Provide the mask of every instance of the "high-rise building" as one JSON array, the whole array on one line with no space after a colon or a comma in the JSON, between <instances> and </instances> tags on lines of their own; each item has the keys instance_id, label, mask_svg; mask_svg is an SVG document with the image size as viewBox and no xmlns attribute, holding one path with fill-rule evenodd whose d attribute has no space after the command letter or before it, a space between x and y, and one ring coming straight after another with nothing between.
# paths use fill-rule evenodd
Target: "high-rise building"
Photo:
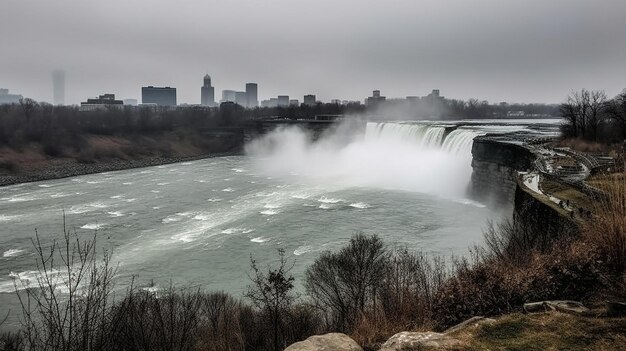
<instances>
[{"instance_id":1,"label":"high-rise building","mask_svg":"<svg viewBox=\"0 0 626 351\"><path fill-rule=\"evenodd\" d=\"M147 87L142 87L142 104L155 104L159 106L176 106L176 88L166 87L159 87L149 86Z\"/></svg>"},{"instance_id":2,"label":"high-rise building","mask_svg":"<svg viewBox=\"0 0 626 351\"><path fill-rule=\"evenodd\" d=\"M299 100L297 99L292 99L289 101L289 105L292 106L299 106Z\"/></svg>"},{"instance_id":3,"label":"high-rise building","mask_svg":"<svg viewBox=\"0 0 626 351\"><path fill-rule=\"evenodd\" d=\"M53 103L56 105L65 105L65 72L61 70L56 70L52 72L53 88Z\"/></svg>"},{"instance_id":4,"label":"high-rise building","mask_svg":"<svg viewBox=\"0 0 626 351\"><path fill-rule=\"evenodd\" d=\"M247 96L246 92L242 91L236 91L235 94L235 103L241 106L246 107L247 107Z\"/></svg>"},{"instance_id":5,"label":"high-rise building","mask_svg":"<svg viewBox=\"0 0 626 351\"><path fill-rule=\"evenodd\" d=\"M314 106L316 103L316 96L311 94L304 96L303 103L308 106Z\"/></svg>"},{"instance_id":6,"label":"high-rise building","mask_svg":"<svg viewBox=\"0 0 626 351\"><path fill-rule=\"evenodd\" d=\"M124 99L123 102L124 105L129 106L137 106L138 104L138 103L137 99Z\"/></svg>"},{"instance_id":7,"label":"high-rise building","mask_svg":"<svg viewBox=\"0 0 626 351\"><path fill-rule=\"evenodd\" d=\"M247 83L245 87L246 87L246 107L249 108L253 108L258 107L259 102L258 101L258 85L255 83Z\"/></svg>"},{"instance_id":8,"label":"high-rise building","mask_svg":"<svg viewBox=\"0 0 626 351\"><path fill-rule=\"evenodd\" d=\"M279 95L277 98L277 103L279 107L287 107L289 104L289 96L287 95Z\"/></svg>"},{"instance_id":9,"label":"high-rise building","mask_svg":"<svg viewBox=\"0 0 626 351\"><path fill-rule=\"evenodd\" d=\"M0 105L5 104L16 104L20 102L20 100L24 97L21 95L13 94L9 94L9 89L0 89Z\"/></svg>"},{"instance_id":10,"label":"high-rise building","mask_svg":"<svg viewBox=\"0 0 626 351\"><path fill-rule=\"evenodd\" d=\"M214 87L212 87L211 82L211 78L207 73L204 77L203 85L201 88L201 105L205 106L209 106L211 107L215 106L215 96Z\"/></svg>"},{"instance_id":11,"label":"high-rise building","mask_svg":"<svg viewBox=\"0 0 626 351\"><path fill-rule=\"evenodd\" d=\"M235 102L236 98L236 91L232 90L222 90L222 97L221 102Z\"/></svg>"}]
</instances>

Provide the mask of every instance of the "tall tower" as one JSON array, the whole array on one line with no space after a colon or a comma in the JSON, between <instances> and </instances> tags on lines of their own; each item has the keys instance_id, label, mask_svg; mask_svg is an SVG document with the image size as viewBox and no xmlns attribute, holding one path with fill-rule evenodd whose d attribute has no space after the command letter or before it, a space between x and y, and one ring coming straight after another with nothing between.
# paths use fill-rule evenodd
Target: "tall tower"
<instances>
[{"instance_id":1,"label":"tall tower","mask_svg":"<svg viewBox=\"0 0 626 351\"><path fill-rule=\"evenodd\" d=\"M65 105L65 72L61 70L56 70L52 72L53 86L53 101L54 105Z\"/></svg>"},{"instance_id":2,"label":"tall tower","mask_svg":"<svg viewBox=\"0 0 626 351\"><path fill-rule=\"evenodd\" d=\"M254 108L258 107L258 85L255 83L247 83L246 86L246 92L245 90L246 98L246 107L249 108Z\"/></svg>"},{"instance_id":3,"label":"tall tower","mask_svg":"<svg viewBox=\"0 0 626 351\"><path fill-rule=\"evenodd\" d=\"M201 88L201 104L204 106L208 106L212 107L215 106L214 86L213 88L211 85L211 78L207 73L204 77L203 85Z\"/></svg>"}]
</instances>

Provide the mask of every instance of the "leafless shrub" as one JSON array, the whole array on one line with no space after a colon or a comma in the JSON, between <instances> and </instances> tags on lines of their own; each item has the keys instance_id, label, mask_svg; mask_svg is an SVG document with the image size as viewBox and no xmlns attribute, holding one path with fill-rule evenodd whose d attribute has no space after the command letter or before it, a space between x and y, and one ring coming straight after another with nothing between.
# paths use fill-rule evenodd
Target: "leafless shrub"
<instances>
[{"instance_id":1,"label":"leafless shrub","mask_svg":"<svg viewBox=\"0 0 626 351\"><path fill-rule=\"evenodd\" d=\"M105 250L100 258L96 249L96 235L86 241L64 229L64 237L60 242L54 241L48 246L43 244L38 234L33 242L37 255L37 263L38 275L35 282L16 278L14 282L22 310L23 322L22 331L27 350L98 350L107 349L112 341L111 314L113 278L116 269L110 265L110 253Z\"/></svg>"},{"instance_id":2,"label":"leafless shrub","mask_svg":"<svg viewBox=\"0 0 626 351\"><path fill-rule=\"evenodd\" d=\"M380 293L380 289L388 263L388 253L381 239L377 235L369 236L359 233L352 237L349 244L335 253L329 252L322 253L308 269L305 274L305 287L315 306L326 313L331 327L338 330L348 330L353 326L369 305L375 303Z\"/></svg>"}]
</instances>

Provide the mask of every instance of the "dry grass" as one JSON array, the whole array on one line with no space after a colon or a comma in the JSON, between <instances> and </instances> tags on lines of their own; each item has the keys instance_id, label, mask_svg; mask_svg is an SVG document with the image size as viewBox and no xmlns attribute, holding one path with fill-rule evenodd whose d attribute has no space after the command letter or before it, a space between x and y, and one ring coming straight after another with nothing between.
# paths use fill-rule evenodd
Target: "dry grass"
<instances>
[{"instance_id":1,"label":"dry grass","mask_svg":"<svg viewBox=\"0 0 626 351\"><path fill-rule=\"evenodd\" d=\"M606 198L599 200L595 203L594 214L593 219L587 222L584 228L584 232L588 241L596 244L607 257L609 265L616 270L615 273L622 274L626 272L626 179L623 175L611 177L603 181L603 188L607 194Z\"/></svg>"},{"instance_id":2,"label":"dry grass","mask_svg":"<svg viewBox=\"0 0 626 351\"><path fill-rule=\"evenodd\" d=\"M452 335L463 341L463 345L455 350L623 350L626 343L626 319L606 319L582 317L554 312L550 313L530 315L514 314L500 318L496 323L489 325L484 325L474 329L468 329Z\"/></svg>"},{"instance_id":3,"label":"dry grass","mask_svg":"<svg viewBox=\"0 0 626 351\"><path fill-rule=\"evenodd\" d=\"M604 143L600 143L586 140L582 138L569 138L557 142L556 147L568 147L574 150L582 152L601 153L610 153L614 148Z\"/></svg>"},{"instance_id":4,"label":"dry grass","mask_svg":"<svg viewBox=\"0 0 626 351\"><path fill-rule=\"evenodd\" d=\"M541 190L545 193L553 196L564 201L570 200L570 207L575 208L592 208L594 201L588 195L569 185L549 179L543 179L540 184Z\"/></svg>"}]
</instances>

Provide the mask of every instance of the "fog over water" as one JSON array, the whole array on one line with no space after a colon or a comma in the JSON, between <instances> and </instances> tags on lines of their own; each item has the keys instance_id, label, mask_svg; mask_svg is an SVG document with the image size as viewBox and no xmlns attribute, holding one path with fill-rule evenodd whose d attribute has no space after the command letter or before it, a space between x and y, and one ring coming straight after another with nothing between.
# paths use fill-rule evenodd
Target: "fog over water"
<instances>
[{"instance_id":1,"label":"fog over water","mask_svg":"<svg viewBox=\"0 0 626 351\"><path fill-rule=\"evenodd\" d=\"M465 255L469 246L480 242L486 221L497 216L482 204L466 199L465 192L471 173L471 144L474 136L486 133L530 129L527 123L463 126L445 136L440 122L408 123L371 123L357 132L340 128L313 143L307 134L297 129L279 129L248 145L248 156L225 157L10 186L0 188L0 314L16 309L12 279L33 283L36 278L35 254L30 240L37 231L45 244L61 235L63 212L70 229L85 239L96 232L100 246L113 249L113 261L119 264L118 280L121 288L135 274L140 287L155 281L157 288L172 282L179 286L196 286L238 294L246 287L250 254L261 262L276 260L276 249L285 248L289 259L296 259L294 272L299 285L304 269L324 250L339 248L357 231L381 235L390 246L399 245L437 255Z\"/></svg>"}]
</instances>

